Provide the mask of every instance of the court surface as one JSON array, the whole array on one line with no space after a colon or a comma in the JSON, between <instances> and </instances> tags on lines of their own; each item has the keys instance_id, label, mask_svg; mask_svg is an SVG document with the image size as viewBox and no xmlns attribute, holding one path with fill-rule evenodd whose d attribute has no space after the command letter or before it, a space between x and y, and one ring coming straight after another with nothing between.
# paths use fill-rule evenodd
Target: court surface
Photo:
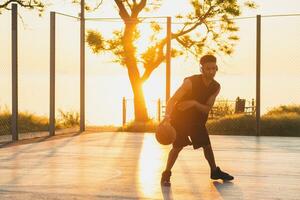
<instances>
[{"instance_id":1,"label":"court surface","mask_svg":"<svg viewBox=\"0 0 300 200\"><path fill-rule=\"evenodd\" d=\"M235 176L235 180L231 182L213 181L209 179L209 167L204 157L202 150L194 150L190 147L185 148L181 153L173 169L172 184L171 188L162 188L159 183L161 172L165 166L167 156L170 146L162 146L157 143L152 133L120 133L105 132L101 133L85 133L26 140L13 144L0 144L0 200L13 199L107 199L174 199L179 200L222 199L284 199L300 199L300 138L286 137L259 137L237 136L210 136L217 163L221 168Z\"/></svg>"}]
</instances>

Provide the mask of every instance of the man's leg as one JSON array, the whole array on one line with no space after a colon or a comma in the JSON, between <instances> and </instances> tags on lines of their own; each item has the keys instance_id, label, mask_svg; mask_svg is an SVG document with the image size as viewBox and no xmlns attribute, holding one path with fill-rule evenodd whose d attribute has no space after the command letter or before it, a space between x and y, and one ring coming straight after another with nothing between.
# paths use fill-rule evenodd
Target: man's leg
<instances>
[{"instance_id":1,"label":"man's leg","mask_svg":"<svg viewBox=\"0 0 300 200\"><path fill-rule=\"evenodd\" d=\"M225 181L232 180L234 179L234 177L225 172L221 171L221 169L220 168L216 166L214 155L211 145L208 145L204 147L203 146L204 152L205 157L208 162L210 166L211 172L211 179L218 180L216 179L221 179Z\"/></svg>"},{"instance_id":2,"label":"man's leg","mask_svg":"<svg viewBox=\"0 0 300 200\"><path fill-rule=\"evenodd\" d=\"M205 157L208 162L210 166L211 172L215 171L217 167L216 166L214 155L211 145L210 144L203 147Z\"/></svg>"},{"instance_id":3,"label":"man's leg","mask_svg":"<svg viewBox=\"0 0 300 200\"><path fill-rule=\"evenodd\" d=\"M168 157L168 159L165 171L171 171L171 170L175 163L181 150L183 149L182 147L176 148L173 147L170 151Z\"/></svg>"},{"instance_id":4,"label":"man's leg","mask_svg":"<svg viewBox=\"0 0 300 200\"><path fill-rule=\"evenodd\" d=\"M171 170L175 163L178 157L179 152L184 148L182 147L177 148L173 147L169 153L168 158L168 159L165 171L162 174L161 180L161 184L164 186L170 186L171 184L170 182Z\"/></svg>"}]
</instances>

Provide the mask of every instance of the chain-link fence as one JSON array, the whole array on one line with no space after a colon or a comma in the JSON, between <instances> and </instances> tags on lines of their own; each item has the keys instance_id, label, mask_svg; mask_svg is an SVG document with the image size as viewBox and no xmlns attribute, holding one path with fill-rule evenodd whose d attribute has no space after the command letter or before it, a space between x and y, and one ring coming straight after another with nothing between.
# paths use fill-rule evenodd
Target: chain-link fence
<instances>
[{"instance_id":1,"label":"chain-link fence","mask_svg":"<svg viewBox=\"0 0 300 200\"><path fill-rule=\"evenodd\" d=\"M94 126L110 126L122 126L122 98L126 96L127 112L127 122L131 122L134 118L133 94L132 85L129 78L127 69L119 54L122 50L120 40L120 36L124 30L124 23L122 19L112 18L86 18L86 24L87 40L86 53L86 120L87 128ZM158 40L166 37L166 18L141 18L138 24L138 33L136 33L134 42L137 47L136 52L136 57L141 77L144 71L142 60L142 53L146 51L150 46L154 44L153 40ZM156 118L156 107L151 106L155 104L155 99L165 95L165 63L162 63L153 73L143 85L148 115L152 118ZM113 44L113 40L118 47L113 52L102 49L97 54L97 47L92 45L92 39L96 37L98 33L104 39L103 48L108 48ZM155 37L151 37L154 26L160 28L160 32Z\"/></svg>"},{"instance_id":2,"label":"chain-link fence","mask_svg":"<svg viewBox=\"0 0 300 200\"><path fill-rule=\"evenodd\" d=\"M56 132L60 132L79 131L80 109L80 22L79 18L58 13L56 13L55 16L55 110L56 128Z\"/></svg>"},{"instance_id":3,"label":"chain-link fence","mask_svg":"<svg viewBox=\"0 0 300 200\"><path fill-rule=\"evenodd\" d=\"M260 78L261 82L260 88L261 104L260 108L261 118L261 135L292 135L299 130L299 103L300 88L299 71L299 51L300 15L281 15L279 16L262 16L261 25L261 62L260 66L261 70L261 74ZM215 79L221 84L221 92L210 114L208 123L208 127L211 133L226 134L246 134L255 135L257 131L256 115L257 65L257 17L248 17L234 20L239 28L238 34L239 39L233 53L229 56L221 55L217 54L219 70ZM191 75L200 73L199 68L198 59L183 58L173 58L172 63L171 93L174 94L175 90L182 84L184 78ZM176 27L182 25L179 23L174 23L171 30L176 30ZM176 47L173 41L171 46ZM161 94L160 98L165 97ZM290 132L284 129L290 129Z\"/></svg>"},{"instance_id":4,"label":"chain-link fence","mask_svg":"<svg viewBox=\"0 0 300 200\"><path fill-rule=\"evenodd\" d=\"M121 19L105 18L86 18L86 122L87 126L100 125L124 125L121 101L122 97L126 97L126 123L134 120L134 112L132 87L127 70L121 58L122 50L118 48L124 27L124 23ZM221 85L221 92L210 115L209 128L212 132L233 133L233 132L254 134L256 126L255 122L256 90L256 55L257 51L256 42L257 17L244 18L234 19L239 28L237 34L240 38L230 56L216 54L219 68L216 79ZM261 59L261 113L263 118L273 106L293 104L299 104L299 58L299 29L300 15L290 16L262 16ZM19 116L18 121L20 133L49 131L49 37L49 16L45 19L33 17L28 11L27 15L32 19L28 25L19 22ZM69 127L78 130L80 106L80 24L79 18L56 13L56 81L55 94L56 128L60 130ZM11 64L11 47L10 21L10 12L0 15L4 22L1 27L1 49L6 48L1 53L1 74L0 121L1 129L0 134L9 134L11 129ZM166 72L165 63L162 63L151 75L143 85L147 112L150 118L158 121L162 117L165 108L166 88ZM158 40L166 37L167 18L141 18L139 22L135 40L137 61L141 77L144 71L142 57L143 52ZM173 94L182 83L184 78L191 75L200 73L198 61L190 56L183 56L172 59L171 82L171 94ZM101 53L93 46L89 36L93 35L102 39ZM183 24L173 21L171 30L176 31ZM178 48L176 41L172 40L172 48ZM155 37L151 33L155 30L160 30ZM108 48L115 48L113 52Z\"/></svg>"},{"instance_id":5,"label":"chain-link fence","mask_svg":"<svg viewBox=\"0 0 300 200\"><path fill-rule=\"evenodd\" d=\"M49 46L50 30L50 13L46 13L43 17L38 17L37 14L22 8L18 8L17 19L18 23L17 30L17 40L12 41L11 33L12 25L12 12L5 12L0 15L1 23L1 32L0 36L1 44L1 52L0 63L1 67L0 80L0 89L1 93L0 100L0 129L1 141L11 140L12 126L12 113L11 109L12 105L12 43L17 42L17 59L14 58L17 64L17 72L14 76L17 83L17 94L16 98L17 104L17 120L18 134L17 139L29 138L39 136L44 136L49 135L49 91L50 73L49 60L50 50ZM56 113L56 124L57 132L61 131L67 132L63 129L72 128L70 131L77 131L79 123L79 83L80 47L79 49L80 24L78 18L74 17L69 17L57 14L56 19L56 62Z\"/></svg>"},{"instance_id":6,"label":"chain-link fence","mask_svg":"<svg viewBox=\"0 0 300 200\"><path fill-rule=\"evenodd\" d=\"M262 92L262 110L266 112L274 107L278 107L279 105L298 104L300 103L300 15L292 15L290 16L262 16L262 68L262 80L261 84Z\"/></svg>"},{"instance_id":7,"label":"chain-link fence","mask_svg":"<svg viewBox=\"0 0 300 200\"><path fill-rule=\"evenodd\" d=\"M10 13L3 13L0 17L1 22L0 31L0 68L0 136L10 134L11 128L11 97L12 99L11 91L12 89L11 84L12 80L11 61L11 47L10 43L11 39L11 32L7 30L11 30L10 17L11 17Z\"/></svg>"},{"instance_id":8,"label":"chain-link fence","mask_svg":"<svg viewBox=\"0 0 300 200\"><path fill-rule=\"evenodd\" d=\"M18 18L18 92L18 133L20 133L20 140L28 135L48 135L49 125L48 127L49 103L49 62L48 58L49 54L49 35L48 26L44 25L45 19L38 17L37 14L19 7L18 12L19 16L22 16L23 21Z\"/></svg>"}]
</instances>

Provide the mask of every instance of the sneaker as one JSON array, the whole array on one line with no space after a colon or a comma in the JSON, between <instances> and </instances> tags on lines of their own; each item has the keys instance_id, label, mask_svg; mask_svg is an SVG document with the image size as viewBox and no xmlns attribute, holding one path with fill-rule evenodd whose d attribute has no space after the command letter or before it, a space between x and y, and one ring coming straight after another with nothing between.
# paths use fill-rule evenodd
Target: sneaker
<instances>
[{"instance_id":1,"label":"sneaker","mask_svg":"<svg viewBox=\"0 0 300 200\"><path fill-rule=\"evenodd\" d=\"M161 180L161 185L164 186L170 187L171 186L170 179L172 173L170 172L172 171L165 171L162 173Z\"/></svg>"},{"instance_id":2,"label":"sneaker","mask_svg":"<svg viewBox=\"0 0 300 200\"><path fill-rule=\"evenodd\" d=\"M234 177L230 175L229 174L222 171L221 170L218 166L215 171L211 173L211 179L215 180L220 179L222 179L224 181L229 181L234 179Z\"/></svg>"}]
</instances>

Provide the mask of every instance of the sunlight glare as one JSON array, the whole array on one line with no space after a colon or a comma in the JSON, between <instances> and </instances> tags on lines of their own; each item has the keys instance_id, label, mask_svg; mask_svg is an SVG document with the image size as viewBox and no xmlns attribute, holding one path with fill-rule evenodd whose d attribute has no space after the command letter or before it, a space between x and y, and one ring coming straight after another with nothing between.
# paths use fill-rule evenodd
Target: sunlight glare
<instances>
[{"instance_id":1,"label":"sunlight glare","mask_svg":"<svg viewBox=\"0 0 300 200\"><path fill-rule=\"evenodd\" d=\"M160 176L160 172L163 167L163 160L165 156L163 150L159 144L155 141L155 138L153 134L145 134L142 149L140 154L139 167L138 181L140 186L139 191L141 191L144 196L153 196L158 188L157 185L159 185Z\"/></svg>"}]
</instances>

